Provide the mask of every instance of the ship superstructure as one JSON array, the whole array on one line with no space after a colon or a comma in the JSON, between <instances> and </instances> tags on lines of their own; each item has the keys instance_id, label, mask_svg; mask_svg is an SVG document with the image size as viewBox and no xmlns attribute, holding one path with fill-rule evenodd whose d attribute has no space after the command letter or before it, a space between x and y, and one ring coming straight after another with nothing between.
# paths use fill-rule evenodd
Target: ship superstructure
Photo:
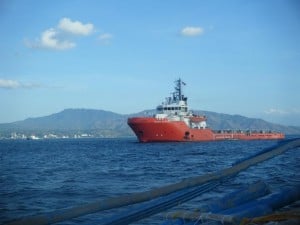
<instances>
[{"instance_id":1,"label":"ship superstructure","mask_svg":"<svg viewBox=\"0 0 300 225\"><path fill-rule=\"evenodd\" d=\"M175 91L173 92L171 97L167 97L163 103L157 107L157 114L155 114L155 118L159 120L163 119L167 119L169 121L181 121L185 122L185 124L191 128L195 128L204 129L206 128L206 120L205 116L197 116L193 114L189 111L187 103L187 97L185 97L182 93L182 85L186 84L180 80L182 79L180 79L176 81Z\"/></svg>"}]
</instances>

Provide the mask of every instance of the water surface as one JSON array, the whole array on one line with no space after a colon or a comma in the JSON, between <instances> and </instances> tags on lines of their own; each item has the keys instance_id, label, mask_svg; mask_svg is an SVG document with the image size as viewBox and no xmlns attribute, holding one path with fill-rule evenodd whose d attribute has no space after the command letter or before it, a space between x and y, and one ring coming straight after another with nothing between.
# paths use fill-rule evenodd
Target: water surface
<instances>
[{"instance_id":1,"label":"water surface","mask_svg":"<svg viewBox=\"0 0 300 225\"><path fill-rule=\"evenodd\" d=\"M0 158L1 162L0 181L0 223L4 223L21 217L49 212L119 195L143 191L180 181L184 178L192 177L219 170L231 166L232 163L258 152L265 148L276 145L277 141L232 141L185 143L152 143L142 144L133 139L89 139L35 140L0 140ZM221 196L242 186L253 183L259 180L264 180L270 185L271 189L277 189L283 186L299 184L300 180L299 169L300 153L299 148L287 152L281 155L252 167L232 178L228 182L201 196L175 208L195 209L208 200ZM118 210L97 213L68 221L60 224L95 224L105 217L117 212ZM136 223L137 224L159 224L163 221L164 213L162 213Z\"/></svg>"}]
</instances>

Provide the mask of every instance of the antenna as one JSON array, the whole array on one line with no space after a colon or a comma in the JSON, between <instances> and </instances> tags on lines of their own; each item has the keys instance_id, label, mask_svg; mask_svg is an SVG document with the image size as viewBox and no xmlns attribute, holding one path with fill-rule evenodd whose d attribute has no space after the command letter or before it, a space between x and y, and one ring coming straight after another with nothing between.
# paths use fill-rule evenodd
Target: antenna
<instances>
[{"instance_id":1,"label":"antenna","mask_svg":"<svg viewBox=\"0 0 300 225\"><path fill-rule=\"evenodd\" d=\"M176 92L174 93L177 94L176 96L179 101L183 100L182 88L182 84L185 85L187 84L185 83L180 79L182 78L179 78L179 79L175 81L176 84L175 89Z\"/></svg>"}]
</instances>

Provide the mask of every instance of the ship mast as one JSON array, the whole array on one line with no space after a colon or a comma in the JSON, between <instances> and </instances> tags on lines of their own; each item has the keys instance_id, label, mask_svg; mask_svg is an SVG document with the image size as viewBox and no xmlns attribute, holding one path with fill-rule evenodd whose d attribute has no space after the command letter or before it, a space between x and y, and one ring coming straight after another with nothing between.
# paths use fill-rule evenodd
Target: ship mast
<instances>
[{"instance_id":1,"label":"ship mast","mask_svg":"<svg viewBox=\"0 0 300 225\"><path fill-rule=\"evenodd\" d=\"M185 84L180 78L174 82L176 83L175 90L176 92L174 93L176 100L180 101L184 100L185 102L186 100L183 95L182 92L182 84L185 85Z\"/></svg>"}]
</instances>

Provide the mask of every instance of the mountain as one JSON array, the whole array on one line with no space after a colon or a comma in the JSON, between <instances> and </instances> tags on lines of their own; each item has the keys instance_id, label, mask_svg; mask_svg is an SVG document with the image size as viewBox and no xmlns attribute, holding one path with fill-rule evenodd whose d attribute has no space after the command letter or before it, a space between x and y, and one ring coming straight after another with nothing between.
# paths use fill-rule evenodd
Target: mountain
<instances>
[{"instance_id":1,"label":"mountain","mask_svg":"<svg viewBox=\"0 0 300 225\"><path fill-rule=\"evenodd\" d=\"M124 115L102 110L86 109L66 109L61 112L47 116L35 118L29 118L25 120L11 123L0 124L0 137L9 137L13 133L21 133L27 135L33 135L31 134L42 136L51 133L71 136L84 133L89 134L95 137L126 137L134 135L127 124L127 118L135 116L150 116L154 114L155 110L147 110L134 114ZM280 125L267 122L261 119L248 118L240 115L231 115L206 111L195 110L192 112L207 116L207 120L208 126L215 130L223 129L260 130L272 130L284 132L286 134L300 134L300 127L293 127Z\"/></svg>"},{"instance_id":2,"label":"mountain","mask_svg":"<svg viewBox=\"0 0 300 225\"><path fill-rule=\"evenodd\" d=\"M95 136L103 136L107 137L112 136L112 137L119 136L127 136L131 135L128 127L126 122L128 118L126 116L108 111L101 110L85 109L66 109L61 112L57 113L47 116L35 118L29 118L22 121L14 122L12 123L0 124L0 135L4 136L13 132L22 133L27 135L34 134L38 134L39 136L51 133L65 134L72 135L82 133L91 133Z\"/></svg>"},{"instance_id":3,"label":"mountain","mask_svg":"<svg viewBox=\"0 0 300 225\"><path fill-rule=\"evenodd\" d=\"M207 119L207 123L212 129L217 130L224 130L228 129L237 130L264 130L279 131L284 133L288 135L296 134L300 134L300 127L292 126L287 126L271 123L261 119L255 118L250 118L239 115L232 115L213 112L206 111L194 110L197 114L206 115Z\"/></svg>"}]
</instances>

